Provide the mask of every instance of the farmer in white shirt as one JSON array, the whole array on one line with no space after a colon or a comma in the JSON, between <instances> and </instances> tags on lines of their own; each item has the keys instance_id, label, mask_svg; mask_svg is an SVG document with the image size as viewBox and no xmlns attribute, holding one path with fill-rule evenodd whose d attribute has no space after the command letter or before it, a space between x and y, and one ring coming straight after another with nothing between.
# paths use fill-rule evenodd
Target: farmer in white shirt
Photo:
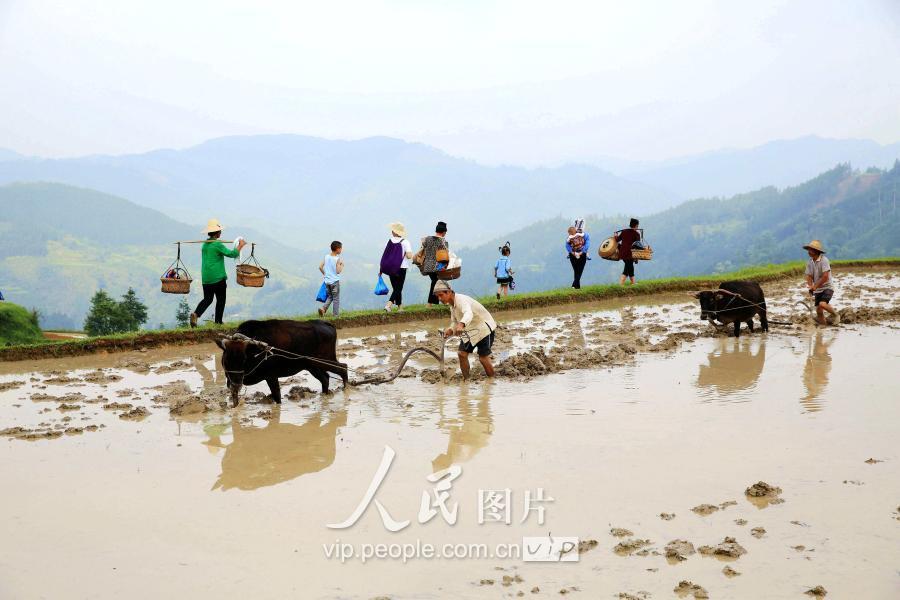
<instances>
[{"instance_id":1,"label":"farmer in white shirt","mask_svg":"<svg viewBox=\"0 0 900 600\"><path fill-rule=\"evenodd\" d=\"M478 356L488 378L494 376L494 368L490 357L496 323L488 311L476 300L468 296L454 292L449 284L442 280L436 283L434 293L440 302L449 306L451 311L451 326L444 331L445 338L457 334L461 339L458 349L460 368L464 379L468 379L470 372L468 356L477 348Z\"/></svg>"},{"instance_id":2,"label":"farmer in white shirt","mask_svg":"<svg viewBox=\"0 0 900 600\"><path fill-rule=\"evenodd\" d=\"M809 292L813 296L818 322L822 325L827 324L824 315L825 310L833 316L833 324L837 326L840 322L840 316L830 303L834 293L833 279L829 260L825 255L825 250L819 240L814 240L802 247L808 252L809 260L805 271L806 281Z\"/></svg>"}]
</instances>

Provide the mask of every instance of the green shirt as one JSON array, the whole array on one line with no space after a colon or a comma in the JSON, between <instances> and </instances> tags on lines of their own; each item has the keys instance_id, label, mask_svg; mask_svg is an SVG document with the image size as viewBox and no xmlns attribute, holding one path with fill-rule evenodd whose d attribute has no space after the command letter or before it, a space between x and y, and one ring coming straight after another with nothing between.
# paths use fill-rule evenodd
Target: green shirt
<instances>
[{"instance_id":1,"label":"green shirt","mask_svg":"<svg viewBox=\"0 0 900 600\"><path fill-rule=\"evenodd\" d=\"M237 249L229 250L221 241L214 241L212 242L205 242L202 247L202 257L201 276L203 284L212 284L227 279L224 262L224 257L237 258L240 254Z\"/></svg>"}]
</instances>

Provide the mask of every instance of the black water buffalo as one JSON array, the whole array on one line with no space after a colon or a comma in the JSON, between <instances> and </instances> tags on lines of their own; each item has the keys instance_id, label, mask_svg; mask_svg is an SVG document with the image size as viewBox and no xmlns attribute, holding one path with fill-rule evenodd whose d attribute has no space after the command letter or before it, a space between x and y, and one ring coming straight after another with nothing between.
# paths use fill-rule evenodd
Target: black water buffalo
<instances>
[{"instance_id":1,"label":"black water buffalo","mask_svg":"<svg viewBox=\"0 0 900 600\"><path fill-rule=\"evenodd\" d=\"M266 380L275 403L282 402L278 378L291 376L303 370L310 372L321 384L323 393L329 390L329 373L337 373L347 386L347 365L336 360L336 329L332 324L321 320L301 321L273 319L263 321L252 320L242 323L234 334L215 342L223 351L222 362L234 406L238 404L238 394L242 385L252 385Z\"/></svg>"},{"instance_id":2,"label":"black water buffalo","mask_svg":"<svg viewBox=\"0 0 900 600\"><path fill-rule=\"evenodd\" d=\"M701 302L701 320L718 321L724 324L734 323L734 337L740 337L740 326L742 322L746 322L751 332L753 331L753 316L759 314L762 331L768 331L767 312L763 290L758 283L750 281L728 281L721 284L718 290L701 291L691 294Z\"/></svg>"}]
</instances>

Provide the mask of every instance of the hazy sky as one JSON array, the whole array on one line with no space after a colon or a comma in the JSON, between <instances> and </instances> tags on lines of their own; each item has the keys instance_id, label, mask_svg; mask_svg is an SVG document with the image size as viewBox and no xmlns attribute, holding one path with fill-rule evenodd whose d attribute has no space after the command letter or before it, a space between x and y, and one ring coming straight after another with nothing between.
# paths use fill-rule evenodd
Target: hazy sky
<instances>
[{"instance_id":1,"label":"hazy sky","mask_svg":"<svg viewBox=\"0 0 900 600\"><path fill-rule=\"evenodd\" d=\"M871 138L883 143L900 141L900 0L839 1L815 0L570 2L490 1L243 2L233 1L0 0L0 148L47 156L135 152L164 147L185 147L215 136L243 133L295 133L340 138L388 135L433 144L454 154L490 163L542 164L609 158L650 160L807 135Z\"/></svg>"}]
</instances>

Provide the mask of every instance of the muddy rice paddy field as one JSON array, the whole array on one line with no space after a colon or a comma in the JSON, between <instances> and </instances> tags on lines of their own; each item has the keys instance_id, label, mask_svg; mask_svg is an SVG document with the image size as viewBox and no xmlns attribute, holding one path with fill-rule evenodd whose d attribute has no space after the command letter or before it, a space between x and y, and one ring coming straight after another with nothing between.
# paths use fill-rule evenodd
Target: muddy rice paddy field
<instances>
[{"instance_id":1,"label":"muddy rice paddy field","mask_svg":"<svg viewBox=\"0 0 900 600\"><path fill-rule=\"evenodd\" d=\"M460 381L452 341L448 342L445 374L430 357L414 358L395 382L321 392L304 373L283 384L284 404L272 405L265 384L244 390L240 407L229 409L214 344L52 360L0 363L0 598L232 598L728 598L900 598L900 273L890 269L838 271L834 304L842 310L842 325L817 327L797 301L807 298L796 280L765 284L771 319L793 323L734 338L700 321L697 303L683 294L577 305L500 315L495 350L498 378ZM409 348L425 345L438 350L440 321L339 332L339 353L358 379L392 369ZM521 553L545 546L556 561L523 560ZM428 544L442 556L422 556Z\"/></svg>"}]
</instances>

